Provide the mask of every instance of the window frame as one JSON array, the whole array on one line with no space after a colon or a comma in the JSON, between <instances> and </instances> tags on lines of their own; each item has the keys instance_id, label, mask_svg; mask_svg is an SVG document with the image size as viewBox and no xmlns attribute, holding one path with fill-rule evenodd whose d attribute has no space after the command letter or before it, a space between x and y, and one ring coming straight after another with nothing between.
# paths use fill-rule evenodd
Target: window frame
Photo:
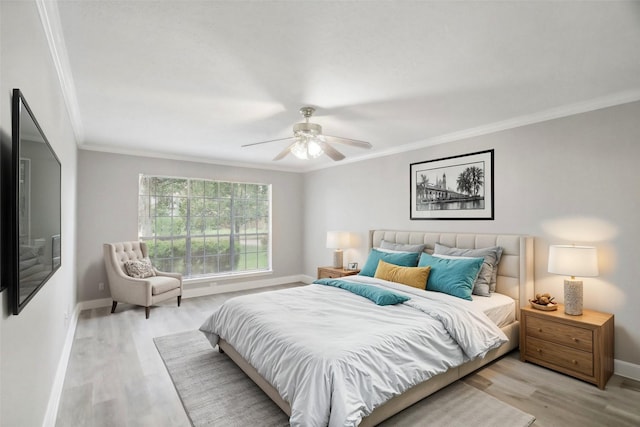
<instances>
[{"instance_id":1,"label":"window frame","mask_svg":"<svg viewBox=\"0 0 640 427\"><path fill-rule=\"evenodd\" d=\"M159 270L170 271L182 270L165 267L176 262L184 263L184 283L209 282L231 278L266 275L273 273L272 194L272 184L223 180L194 177L182 177L140 173L138 183L138 240L146 242L170 241L172 254L174 249L174 242L184 239L184 256L170 256L159 260L150 252L149 257L156 262ZM171 185L181 186L177 181L185 181L186 195L173 192L170 196L158 192L150 186L143 187L144 181L149 179L176 180ZM226 260L218 245L218 252L206 255L206 241L219 245L223 242L228 242L226 257L230 259ZM266 188L266 192L261 199L258 192L255 199L244 197L247 186L261 186ZM251 254L255 254L256 268L260 265L260 256L266 255L266 268L246 269L246 260ZM152 204L165 197L164 202L170 204L169 211L170 216L158 215L158 211ZM158 217L168 219L170 233L159 235L156 231ZM217 205L216 216L197 215L192 212L197 209L204 213L209 205ZM246 251L247 238L253 234L256 240L255 251ZM246 219L255 221L255 232L247 234L246 229ZM224 220L220 221L222 204L229 202L229 216L223 215ZM184 220L183 228L176 234L174 218L180 218ZM202 258L202 272L194 271L194 258ZM194 253L192 246L197 240L202 240L202 252ZM207 234L207 225L211 222L217 223L214 233ZM186 211L181 215L176 215L176 209L185 208L180 204L181 200L186 203ZM231 270L220 271L221 263L231 262ZM215 186L215 195L211 195L204 190L207 185ZM244 208L251 208L251 201L255 202L253 215L248 215ZM262 209L267 208L266 215L258 215L258 204L263 204ZM245 219L241 225L237 227L234 221L237 217ZM200 220L201 233L195 234L198 230L192 227ZM228 229L220 228L221 222L228 221ZM234 203L243 207L241 211L234 211ZM235 243L246 250L239 252L235 250ZM239 264L243 259L245 263L241 270ZM195 190L194 186L202 186L202 190ZM143 205L143 199L147 199L147 204ZM262 241L266 233L266 243ZM213 268L217 271L205 271ZM214 264L208 264L214 259ZM147 235L142 231L149 231Z\"/></svg>"}]
</instances>

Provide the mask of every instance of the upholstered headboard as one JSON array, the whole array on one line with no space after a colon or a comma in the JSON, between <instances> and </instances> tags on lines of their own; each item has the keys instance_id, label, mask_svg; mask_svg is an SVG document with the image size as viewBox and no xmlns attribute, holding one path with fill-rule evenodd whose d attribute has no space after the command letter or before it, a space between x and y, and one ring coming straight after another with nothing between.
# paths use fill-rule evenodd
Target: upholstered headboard
<instances>
[{"instance_id":1,"label":"upholstered headboard","mask_svg":"<svg viewBox=\"0 0 640 427\"><path fill-rule=\"evenodd\" d=\"M436 242L450 247L467 248L471 249L495 246L500 246L504 249L498 269L496 291L509 296L516 300L519 307L528 305L528 299L534 297L533 262L533 237L523 235L440 233L412 231L370 230L369 248L380 246L382 240L395 243L412 244L425 244L425 252L432 254Z\"/></svg>"}]
</instances>

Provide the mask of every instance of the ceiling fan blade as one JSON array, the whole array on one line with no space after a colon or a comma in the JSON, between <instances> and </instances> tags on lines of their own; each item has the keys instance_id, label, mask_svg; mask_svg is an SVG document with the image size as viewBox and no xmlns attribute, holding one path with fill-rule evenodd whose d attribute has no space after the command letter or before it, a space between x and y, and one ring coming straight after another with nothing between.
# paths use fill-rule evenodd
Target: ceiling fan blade
<instances>
[{"instance_id":1,"label":"ceiling fan blade","mask_svg":"<svg viewBox=\"0 0 640 427\"><path fill-rule=\"evenodd\" d=\"M324 152L332 159L335 161L339 161L345 158L345 156L325 141L319 141L319 143Z\"/></svg>"},{"instance_id":2,"label":"ceiling fan blade","mask_svg":"<svg viewBox=\"0 0 640 427\"><path fill-rule=\"evenodd\" d=\"M368 142L347 138L328 135L322 135L326 138L331 139L331 142L341 143L347 145L368 149L372 148L372 145Z\"/></svg>"},{"instance_id":3,"label":"ceiling fan blade","mask_svg":"<svg viewBox=\"0 0 640 427\"><path fill-rule=\"evenodd\" d=\"M290 136L288 137L282 138L265 141L263 141L255 143L246 144L241 146L242 147L248 147L256 145L264 144L274 142L287 140L295 138L296 137Z\"/></svg>"},{"instance_id":4,"label":"ceiling fan blade","mask_svg":"<svg viewBox=\"0 0 640 427\"><path fill-rule=\"evenodd\" d=\"M289 145L283 150L275 157L271 160L276 161L280 160L283 158L288 154L290 153L292 148L297 142L298 141L295 141ZM289 139L291 138L286 138Z\"/></svg>"}]
</instances>

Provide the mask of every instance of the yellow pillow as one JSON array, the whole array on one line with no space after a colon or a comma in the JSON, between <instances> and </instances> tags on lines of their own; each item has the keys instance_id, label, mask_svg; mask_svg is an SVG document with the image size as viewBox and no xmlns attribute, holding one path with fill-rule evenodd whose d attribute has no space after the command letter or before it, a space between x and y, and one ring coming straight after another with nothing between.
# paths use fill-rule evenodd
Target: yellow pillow
<instances>
[{"instance_id":1,"label":"yellow pillow","mask_svg":"<svg viewBox=\"0 0 640 427\"><path fill-rule=\"evenodd\" d=\"M420 289L426 289L427 280L430 272L430 267L403 267L388 263L380 259L375 274L375 278L403 284Z\"/></svg>"}]
</instances>

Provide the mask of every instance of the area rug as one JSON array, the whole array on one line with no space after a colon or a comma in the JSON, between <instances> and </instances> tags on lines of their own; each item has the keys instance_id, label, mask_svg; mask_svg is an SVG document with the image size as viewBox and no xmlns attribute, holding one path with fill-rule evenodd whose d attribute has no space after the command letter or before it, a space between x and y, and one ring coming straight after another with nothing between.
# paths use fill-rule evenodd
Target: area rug
<instances>
[{"instance_id":1,"label":"area rug","mask_svg":"<svg viewBox=\"0 0 640 427\"><path fill-rule=\"evenodd\" d=\"M225 355L212 348L202 333L197 330L154 338L154 342L174 384L188 416L194 426L245 426L276 427L289 425L287 415L274 403ZM483 392L458 381L410 407L384 422L379 426L397 426L464 427L529 426L536 420L533 416L510 406Z\"/></svg>"}]
</instances>

